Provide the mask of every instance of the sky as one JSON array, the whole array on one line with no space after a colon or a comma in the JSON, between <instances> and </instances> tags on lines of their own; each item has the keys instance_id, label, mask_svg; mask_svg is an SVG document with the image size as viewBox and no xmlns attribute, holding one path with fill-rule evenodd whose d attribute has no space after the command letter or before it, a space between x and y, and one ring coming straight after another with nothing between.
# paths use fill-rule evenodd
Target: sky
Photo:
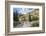
<instances>
[{"instance_id":1,"label":"sky","mask_svg":"<svg viewBox=\"0 0 46 36\"><path fill-rule=\"evenodd\" d=\"M30 10L30 12L34 9L30 8L13 8L13 12L17 12L16 11L19 13L24 14L29 13Z\"/></svg>"}]
</instances>

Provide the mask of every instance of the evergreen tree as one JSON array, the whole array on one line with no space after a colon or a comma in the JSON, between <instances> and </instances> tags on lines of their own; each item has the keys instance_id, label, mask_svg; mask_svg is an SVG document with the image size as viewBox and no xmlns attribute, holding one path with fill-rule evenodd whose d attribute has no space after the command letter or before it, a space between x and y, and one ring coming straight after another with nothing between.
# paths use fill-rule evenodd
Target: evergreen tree
<instances>
[{"instance_id":1,"label":"evergreen tree","mask_svg":"<svg viewBox=\"0 0 46 36\"><path fill-rule=\"evenodd\" d=\"M13 13L14 19L13 17L14 21L19 21L18 13L16 9L16 12Z\"/></svg>"}]
</instances>

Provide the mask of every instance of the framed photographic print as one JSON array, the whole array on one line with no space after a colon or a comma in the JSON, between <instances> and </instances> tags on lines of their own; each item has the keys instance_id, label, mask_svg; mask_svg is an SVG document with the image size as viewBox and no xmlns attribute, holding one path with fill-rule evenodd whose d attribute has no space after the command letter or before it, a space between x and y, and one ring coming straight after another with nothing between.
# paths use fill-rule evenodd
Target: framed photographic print
<instances>
[{"instance_id":1,"label":"framed photographic print","mask_svg":"<svg viewBox=\"0 0 46 36\"><path fill-rule=\"evenodd\" d=\"M6 18L5 16L6 29L5 27L6 31L7 36L8 35L13 34L13 35L24 34L29 34L40 33L44 33L45 31L45 4L43 3L39 3L29 2L25 2L13 1L6 1L5 5L6 3L5 9L6 7L5 11L6 10L5 14Z\"/></svg>"}]
</instances>

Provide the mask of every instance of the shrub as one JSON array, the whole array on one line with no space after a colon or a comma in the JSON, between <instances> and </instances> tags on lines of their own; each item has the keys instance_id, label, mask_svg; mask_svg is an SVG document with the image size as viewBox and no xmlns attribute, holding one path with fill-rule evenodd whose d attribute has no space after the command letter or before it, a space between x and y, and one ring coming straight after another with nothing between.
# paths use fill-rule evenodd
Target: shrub
<instances>
[{"instance_id":1,"label":"shrub","mask_svg":"<svg viewBox=\"0 0 46 36\"><path fill-rule=\"evenodd\" d=\"M13 26L16 27L20 24L22 23L20 22L15 22L14 21Z\"/></svg>"},{"instance_id":2,"label":"shrub","mask_svg":"<svg viewBox=\"0 0 46 36\"><path fill-rule=\"evenodd\" d=\"M33 21L40 19L36 16L32 16L32 21Z\"/></svg>"},{"instance_id":3,"label":"shrub","mask_svg":"<svg viewBox=\"0 0 46 36\"><path fill-rule=\"evenodd\" d=\"M32 27L38 27L40 25L38 24L40 23L36 22L32 24Z\"/></svg>"}]
</instances>

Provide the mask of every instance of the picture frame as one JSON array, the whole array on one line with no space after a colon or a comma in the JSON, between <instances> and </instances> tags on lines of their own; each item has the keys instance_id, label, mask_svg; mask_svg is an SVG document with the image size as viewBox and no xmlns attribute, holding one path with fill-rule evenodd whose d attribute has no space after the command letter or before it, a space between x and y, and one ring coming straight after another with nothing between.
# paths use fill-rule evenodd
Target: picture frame
<instances>
[{"instance_id":1,"label":"picture frame","mask_svg":"<svg viewBox=\"0 0 46 36\"><path fill-rule=\"evenodd\" d=\"M35 3L35 2L5 1L5 33L6 33L6 35L19 35L19 34L37 34L37 33L44 33L45 32L45 3ZM39 18L40 18L39 23L41 24L38 27L35 27L35 25L33 27L30 27L28 28L28 27L25 27L24 28L19 26L18 28L15 27L15 29L13 28L13 21L15 21L13 20L13 16L14 14L13 14L13 10L16 11L14 10L15 9L17 8L17 9L20 9L21 8L22 10L21 11L22 11L24 8L26 11L30 8L31 9L33 10L34 9L34 10L39 10ZM24 13L27 13L27 12L24 12ZM25 9L25 8L27 8ZM26 10L26 9L28 9ZM21 13L22 14L22 12ZM14 9L13 8L14 8ZM20 10L19 10L20 11ZM17 22L18 23L18 22ZM19 27L20 27L20 28ZM35 27L35 28L34 27ZM39 28L40 27L40 28Z\"/></svg>"}]
</instances>

